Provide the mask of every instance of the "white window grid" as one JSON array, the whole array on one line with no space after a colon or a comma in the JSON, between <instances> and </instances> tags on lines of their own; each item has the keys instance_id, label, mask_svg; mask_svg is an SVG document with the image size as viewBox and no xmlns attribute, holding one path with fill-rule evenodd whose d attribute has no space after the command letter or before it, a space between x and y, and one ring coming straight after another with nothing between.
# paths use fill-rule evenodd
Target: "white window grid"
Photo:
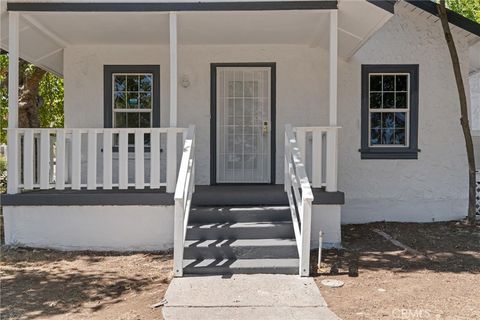
<instances>
[{"instance_id":1,"label":"white window grid","mask_svg":"<svg viewBox=\"0 0 480 320\"><path fill-rule=\"evenodd\" d=\"M150 127L152 127L153 115L153 98L154 78L152 73L113 73L112 76L112 121L113 127L117 127L116 124L116 113L150 113ZM115 76L151 76L151 86L150 91L146 91L140 90L136 91L138 94L138 99L140 104L140 93L150 93L150 108L115 108L115 92L122 92L115 90ZM127 97L128 87L123 91L125 94L125 99L126 107L128 104Z\"/></svg>"},{"instance_id":2,"label":"white window grid","mask_svg":"<svg viewBox=\"0 0 480 320\"><path fill-rule=\"evenodd\" d=\"M368 82L369 89L368 90L368 105L369 109L368 118L368 141L369 147L374 148L382 148L389 147L402 148L409 147L410 139L409 140L410 132L410 91L411 93L410 86L411 81L410 77L410 73L369 73ZM398 112L405 112L405 144L371 144L371 135L372 131L371 124L371 113L395 113ZM396 91L396 80L395 83L395 87L393 91L383 91L383 76L403 76L403 75L407 76L407 91ZM383 108L383 93L390 93L407 93L407 108L396 108L396 99L394 99L395 107L393 108ZM370 96L371 93L382 93L382 108L371 108L370 105L371 100ZM382 76L382 91L372 91L370 87L371 83L370 78L370 77L374 76Z\"/></svg>"}]
</instances>

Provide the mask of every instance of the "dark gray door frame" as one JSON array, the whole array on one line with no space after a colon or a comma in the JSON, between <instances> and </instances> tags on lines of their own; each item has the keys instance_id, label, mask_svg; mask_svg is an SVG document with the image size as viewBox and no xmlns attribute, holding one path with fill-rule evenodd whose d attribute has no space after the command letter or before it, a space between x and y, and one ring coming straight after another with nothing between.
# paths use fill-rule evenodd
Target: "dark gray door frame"
<instances>
[{"instance_id":1,"label":"dark gray door frame","mask_svg":"<svg viewBox=\"0 0 480 320\"><path fill-rule=\"evenodd\" d=\"M216 154L217 150L216 146L217 134L216 130L217 120L216 113L217 109L216 106L217 88L216 84L217 70L218 67L266 67L271 69L271 148L271 165L270 182L266 184L275 184L276 162L275 154L276 156L276 63L266 62L253 62L249 63L211 63L211 88L210 92L211 98L211 110L210 133L210 184L214 185L218 184L216 179L217 175L216 168Z\"/></svg>"}]
</instances>

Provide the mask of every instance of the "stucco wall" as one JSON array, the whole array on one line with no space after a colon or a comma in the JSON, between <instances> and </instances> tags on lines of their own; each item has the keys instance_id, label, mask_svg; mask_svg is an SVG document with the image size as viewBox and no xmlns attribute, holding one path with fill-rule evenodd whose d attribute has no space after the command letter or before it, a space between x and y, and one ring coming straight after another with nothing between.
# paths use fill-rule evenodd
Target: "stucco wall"
<instances>
[{"instance_id":1,"label":"stucco wall","mask_svg":"<svg viewBox=\"0 0 480 320\"><path fill-rule=\"evenodd\" d=\"M474 133L474 137L473 138L475 154L476 167L480 170L480 71L469 77L471 95L470 96L471 119L470 120L472 129Z\"/></svg>"},{"instance_id":2,"label":"stucco wall","mask_svg":"<svg viewBox=\"0 0 480 320\"><path fill-rule=\"evenodd\" d=\"M33 206L4 206L5 242L9 245L17 245L64 250L78 250L153 251L166 250L173 247L174 206Z\"/></svg>"},{"instance_id":3,"label":"stucco wall","mask_svg":"<svg viewBox=\"0 0 480 320\"><path fill-rule=\"evenodd\" d=\"M467 166L462 133L458 122L459 114L458 102L450 60L440 25L419 17L414 17L402 8L397 8L397 14L349 61L339 61L338 116L341 133L339 139L339 188L346 193L346 203L342 210L342 223L386 220L409 221L429 221L461 218L466 215L467 197ZM192 82L189 88L179 87L179 126L185 126L193 122L197 127L197 181L201 184L209 184L210 66L211 62L277 62L277 183L282 183L283 167L283 127L286 122L303 126L328 124L328 53L320 49L291 45L181 46L179 48L179 76L187 74ZM360 146L360 64L420 64L419 128L419 160L361 160L358 150ZM108 47L78 46L65 49L65 91L66 127L103 127L103 64L161 64L161 124L166 125L168 121L168 46L140 47L136 46ZM458 49L462 61L468 61L466 44L458 41ZM465 75L469 66L463 65Z\"/></svg>"},{"instance_id":4,"label":"stucco wall","mask_svg":"<svg viewBox=\"0 0 480 320\"><path fill-rule=\"evenodd\" d=\"M357 54L350 62L341 62L339 68L339 121L342 128L339 149L339 187L346 192L346 203L342 211L342 222L360 222L380 220L415 221L430 221L464 217L466 213L467 200L467 164L464 143L459 121L458 95L456 89L449 55L442 32L440 24L433 24L422 17L412 16L404 9L397 7L396 14ZM361 64L419 64L419 149L418 160L360 160L358 149L360 142L360 80L360 72ZM457 40L461 61L468 61L466 44ZM463 74L468 76L468 64L463 64Z\"/></svg>"},{"instance_id":5,"label":"stucco wall","mask_svg":"<svg viewBox=\"0 0 480 320\"><path fill-rule=\"evenodd\" d=\"M319 232L322 231L322 248L336 248L341 247L341 217L342 205L312 205L312 224L310 241L311 243L311 249L315 249L319 247Z\"/></svg>"}]
</instances>

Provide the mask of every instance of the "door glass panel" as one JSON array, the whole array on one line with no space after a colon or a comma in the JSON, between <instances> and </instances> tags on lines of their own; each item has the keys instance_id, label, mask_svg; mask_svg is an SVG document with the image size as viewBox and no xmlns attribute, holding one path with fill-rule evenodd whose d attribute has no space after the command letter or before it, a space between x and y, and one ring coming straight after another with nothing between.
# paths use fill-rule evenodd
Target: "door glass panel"
<instances>
[{"instance_id":1,"label":"door glass panel","mask_svg":"<svg viewBox=\"0 0 480 320\"><path fill-rule=\"evenodd\" d=\"M217 153L216 157L217 163L217 183L270 183L271 179L270 169L271 163L271 148L270 144L271 138L271 98L270 67L218 67L217 72Z\"/></svg>"}]
</instances>

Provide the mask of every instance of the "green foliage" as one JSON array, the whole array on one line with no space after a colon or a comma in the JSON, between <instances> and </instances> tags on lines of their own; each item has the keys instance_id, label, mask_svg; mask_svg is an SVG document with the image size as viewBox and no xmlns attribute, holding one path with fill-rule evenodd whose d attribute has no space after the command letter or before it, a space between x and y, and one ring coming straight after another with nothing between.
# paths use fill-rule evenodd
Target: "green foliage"
<instances>
[{"instance_id":1,"label":"green foliage","mask_svg":"<svg viewBox=\"0 0 480 320\"><path fill-rule=\"evenodd\" d=\"M60 78L50 73L46 73L41 81L39 90L40 96L43 100L43 103L39 110L40 121L41 127L64 127L64 107L63 103L64 99L64 92L63 79Z\"/></svg>"},{"instance_id":2,"label":"green foliage","mask_svg":"<svg viewBox=\"0 0 480 320\"><path fill-rule=\"evenodd\" d=\"M480 23L480 0L446 0L447 6L454 11L476 22Z\"/></svg>"},{"instance_id":3,"label":"green foliage","mask_svg":"<svg viewBox=\"0 0 480 320\"><path fill-rule=\"evenodd\" d=\"M0 54L0 144L6 142L6 133L3 129L7 127L8 107L8 100L7 96L8 90L6 84L6 80L7 72L2 72L8 69L8 59L6 54Z\"/></svg>"},{"instance_id":4,"label":"green foliage","mask_svg":"<svg viewBox=\"0 0 480 320\"><path fill-rule=\"evenodd\" d=\"M6 191L7 183L7 164L6 159L2 156L0 154L0 193L4 193Z\"/></svg>"},{"instance_id":5,"label":"green foliage","mask_svg":"<svg viewBox=\"0 0 480 320\"><path fill-rule=\"evenodd\" d=\"M64 111L63 104L64 94L63 79L60 78L50 73L46 73L40 82L39 91L39 95L42 102L43 102L39 110L40 123L41 127L64 127ZM8 72L8 54L0 54L0 143L6 143L6 133L3 129L8 126L8 95L7 97L8 89L6 83ZM37 67L31 64L20 64L20 77L27 77Z\"/></svg>"}]
</instances>

